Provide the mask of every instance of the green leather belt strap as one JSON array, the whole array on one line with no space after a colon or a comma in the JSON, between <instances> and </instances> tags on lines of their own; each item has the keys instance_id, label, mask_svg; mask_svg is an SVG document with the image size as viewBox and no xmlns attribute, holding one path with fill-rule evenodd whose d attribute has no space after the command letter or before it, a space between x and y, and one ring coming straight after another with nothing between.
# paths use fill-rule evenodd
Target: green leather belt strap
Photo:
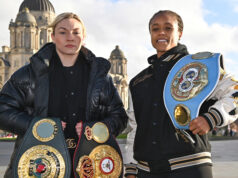
<instances>
[{"instance_id":1,"label":"green leather belt strap","mask_svg":"<svg viewBox=\"0 0 238 178\"><path fill-rule=\"evenodd\" d=\"M29 127L17 152L16 161L15 159L13 167L14 169L14 178L22 177L27 178L36 177L47 178L45 177L65 178L69 178L71 173L71 164L70 157L65 140L60 119L58 118L39 118L35 117L32 121Z\"/></svg>"}]
</instances>

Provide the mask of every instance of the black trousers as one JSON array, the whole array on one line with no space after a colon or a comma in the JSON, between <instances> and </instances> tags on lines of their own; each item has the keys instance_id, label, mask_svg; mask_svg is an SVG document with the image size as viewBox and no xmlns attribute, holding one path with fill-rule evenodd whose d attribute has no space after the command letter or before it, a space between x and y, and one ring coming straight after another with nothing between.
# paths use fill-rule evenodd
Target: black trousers
<instances>
[{"instance_id":1,"label":"black trousers","mask_svg":"<svg viewBox=\"0 0 238 178\"><path fill-rule=\"evenodd\" d=\"M207 165L203 165L203 166L187 168L186 169L178 170L172 172L160 174L152 174L145 171L139 169L138 171L137 178L213 178L212 173L212 166Z\"/></svg>"}]
</instances>

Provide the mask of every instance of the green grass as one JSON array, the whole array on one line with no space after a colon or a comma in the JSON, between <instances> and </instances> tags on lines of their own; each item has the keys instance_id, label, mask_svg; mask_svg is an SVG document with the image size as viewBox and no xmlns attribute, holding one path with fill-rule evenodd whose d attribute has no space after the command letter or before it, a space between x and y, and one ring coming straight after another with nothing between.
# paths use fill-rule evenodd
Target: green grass
<instances>
[{"instance_id":1,"label":"green grass","mask_svg":"<svg viewBox=\"0 0 238 178\"><path fill-rule=\"evenodd\" d=\"M117 136L117 139L126 139L127 138L127 134L121 134Z\"/></svg>"},{"instance_id":2,"label":"green grass","mask_svg":"<svg viewBox=\"0 0 238 178\"><path fill-rule=\"evenodd\" d=\"M0 138L0 141L15 141L17 139L15 138Z\"/></svg>"}]
</instances>

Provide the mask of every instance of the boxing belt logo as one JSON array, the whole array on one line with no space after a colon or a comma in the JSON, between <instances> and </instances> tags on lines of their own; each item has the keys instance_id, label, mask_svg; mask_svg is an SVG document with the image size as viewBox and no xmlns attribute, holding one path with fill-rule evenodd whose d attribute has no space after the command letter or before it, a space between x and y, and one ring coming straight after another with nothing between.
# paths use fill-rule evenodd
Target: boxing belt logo
<instances>
[{"instance_id":1,"label":"boxing belt logo","mask_svg":"<svg viewBox=\"0 0 238 178\"><path fill-rule=\"evenodd\" d=\"M179 129L189 129L189 123L198 116L199 110L201 105L204 101L213 91L218 82L220 74L220 63L222 59L221 54L217 53L203 52L201 53L197 53L193 55L188 55L182 58L174 65L169 74L166 80L163 94L164 98L164 102L167 110L174 126Z\"/></svg>"},{"instance_id":2,"label":"boxing belt logo","mask_svg":"<svg viewBox=\"0 0 238 178\"><path fill-rule=\"evenodd\" d=\"M70 175L71 167L69 159L69 155L64 138L62 131L60 119L56 118L34 118L30 126L25 135L18 151L14 167L14 177L25 178L47 178L51 177L60 178L68 177Z\"/></svg>"},{"instance_id":3,"label":"boxing belt logo","mask_svg":"<svg viewBox=\"0 0 238 178\"><path fill-rule=\"evenodd\" d=\"M99 178L97 177L104 178L119 178L122 174L122 158L119 152L118 153L119 148L114 139L109 133L107 126L101 122L96 122L92 127L86 126L84 133L84 137L81 141L81 146L93 147L94 144L94 148L88 152L88 154L85 153L81 155L77 166L76 171L80 178Z\"/></svg>"},{"instance_id":4,"label":"boxing belt logo","mask_svg":"<svg viewBox=\"0 0 238 178\"><path fill-rule=\"evenodd\" d=\"M96 177L107 178L111 177L113 178L117 178L120 176L122 167L122 163L121 158L117 151L112 147L108 145L100 145L93 149L91 153L89 155L85 155L81 157L78 163L77 169L76 170L80 177L85 178L98 178Z\"/></svg>"}]
</instances>

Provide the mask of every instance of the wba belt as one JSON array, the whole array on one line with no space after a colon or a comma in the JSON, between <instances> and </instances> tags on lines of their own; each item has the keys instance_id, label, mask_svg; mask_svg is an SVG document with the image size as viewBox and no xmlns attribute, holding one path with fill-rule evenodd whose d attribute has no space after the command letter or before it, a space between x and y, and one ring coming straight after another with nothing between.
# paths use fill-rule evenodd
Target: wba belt
<instances>
[{"instance_id":1,"label":"wba belt","mask_svg":"<svg viewBox=\"0 0 238 178\"><path fill-rule=\"evenodd\" d=\"M34 118L30 125L16 154L16 159L13 166L14 172L14 178L31 178L35 177L40 178L66 178L70 177L71 169L70 157L68 151L65 141L62 128L60 119L56 118Z\"/></svg>"},{"instance_id":2,"label":"wba belt","mask_svg":"<svg viewBox=\"0 0 238 178\"><path fill-rule=\"evenodd\" d=\"M122 163L122 156L118 145L113 135L111 135L107 127L104 123L100 122L84 124L80 138L79 142L76 148L74 160L73 169L76 170L75 177L85 178L122 178L123 174Z\"/></svg>"},{"instance_id":3,"label":"wba belt","mask_svg":"<svg viewBox=\"0 0 238 178\"><path fill-rule=\"evenodd\" d=\"M208 96L212 93L216 86L219 80L220 72L220 66L222 63L222 56L218 53L202 52L192 55L188 55L182 58L174 65L169 74L166 80L163 96L165 105L174 126L179 129L188 129L190 121L194 119L198 116L199 110L201 105Z\"/></svg>"}]
</instances>

